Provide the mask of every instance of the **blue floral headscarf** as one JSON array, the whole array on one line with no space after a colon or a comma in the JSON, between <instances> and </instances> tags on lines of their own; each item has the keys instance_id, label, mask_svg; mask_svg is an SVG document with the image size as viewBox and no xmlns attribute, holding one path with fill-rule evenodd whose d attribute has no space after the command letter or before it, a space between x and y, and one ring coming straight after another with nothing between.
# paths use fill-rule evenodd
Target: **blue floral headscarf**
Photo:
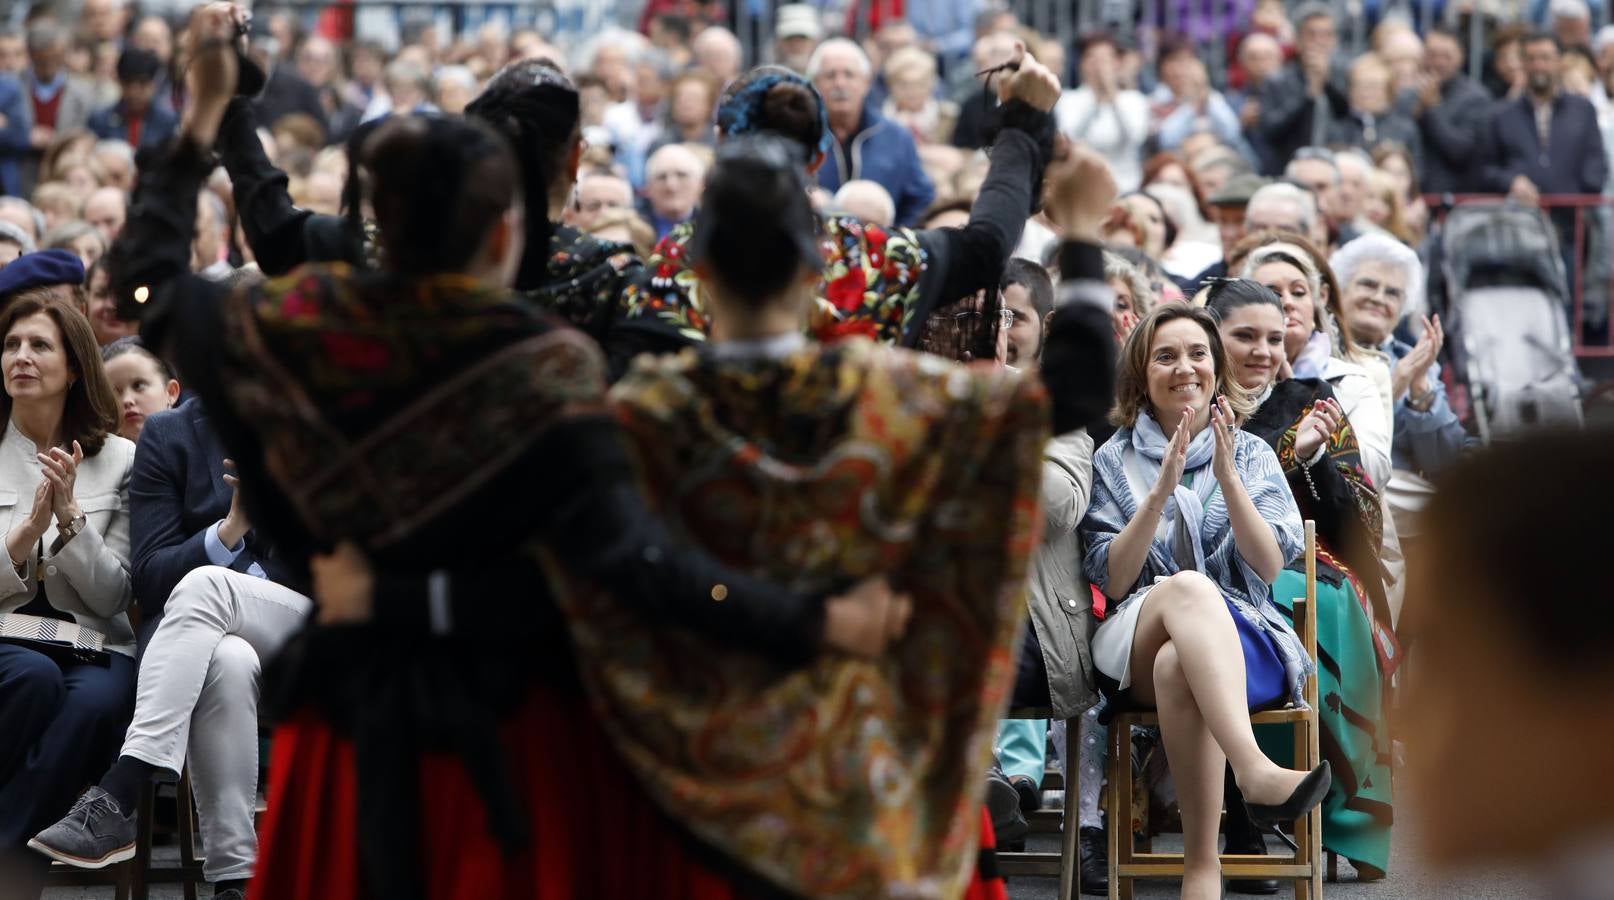
<instances>
[{"instance_id":1,"label":"blue floral headscarf","mask_svg":"<svg viewBox=\"0 0 1614 900\"><path fill-rule=\"evenodd\" d=\"M766 95L773 87L780 84L792 84L804 87L811 95L819 113L818 141L808 149L828 154L833 140L823 100L811 82L791 70L777 66L761 66L753 69L730 84L720 99L716 112L716 125L726 136L734 137L768 130L762 121Z\"/></svg>"}]
</instances>

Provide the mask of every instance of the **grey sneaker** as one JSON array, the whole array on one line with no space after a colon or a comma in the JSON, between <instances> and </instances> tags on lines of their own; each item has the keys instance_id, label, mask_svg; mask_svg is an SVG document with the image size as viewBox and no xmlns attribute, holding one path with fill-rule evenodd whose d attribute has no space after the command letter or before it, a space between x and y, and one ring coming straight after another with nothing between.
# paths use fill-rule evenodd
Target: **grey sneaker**
<instances>
[{"instance_id":1,"label":"grey sneaker","mask_svg":"<svg viewBox=\"0 0 1614 900\"><path fill-rule=\"evenodd\" d=\"M64 818L44 830L28 842L29 847L55 860L74 867L96 869L134 858L137 828L135 814L124 814L115 799L99 786L92 786L73 806Z\"/></svg>"},{"instance_id":2,"label":"grey sneaker","mask_svg":"<svg viewBox=\"0 0 1614 900\"><path fill-rule=\"evenodd\" d=\"M243 891L234 888L213 894L213 900L245 900L245 895Z\"/></svg>"}]
</instances>

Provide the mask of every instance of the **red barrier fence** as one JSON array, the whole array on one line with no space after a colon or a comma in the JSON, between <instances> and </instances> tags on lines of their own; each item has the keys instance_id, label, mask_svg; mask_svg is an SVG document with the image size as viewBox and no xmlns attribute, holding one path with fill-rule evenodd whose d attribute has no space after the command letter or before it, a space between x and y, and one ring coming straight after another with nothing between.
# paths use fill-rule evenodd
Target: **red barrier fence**
<instances>
[{"instance_id":1,"label":"red barrier fence","mask_svg":"<svg viewBox=\"0 0 1614 900\"><path fill-rule=\"evenodd\" d=\"M1614 289L1614 197L1599 195L1543 195L1537 205L1547 213L1561 250L1564 236L1572 234L1574 250L1572 261L1566 257L1568 287L1571 300L1569 315L1575 355L1582 358L1614 358L1614 341L1609 312ZM1477 201L1492 202L1504 199L1501 195L1476 194L1424 196L1434 221L1442 221L1452 208ZM1589 328L1588 321L1598 323Z\"/></svg>"}]
</instances>

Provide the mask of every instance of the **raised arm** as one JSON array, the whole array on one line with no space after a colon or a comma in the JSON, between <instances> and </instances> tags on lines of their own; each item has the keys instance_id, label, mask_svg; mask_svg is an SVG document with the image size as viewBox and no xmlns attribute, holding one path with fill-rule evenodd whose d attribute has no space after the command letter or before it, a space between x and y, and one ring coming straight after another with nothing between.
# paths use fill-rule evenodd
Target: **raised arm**
<instances>
[{"instance_id":1,"label":"raised arm","mask_svg":"<svg viewBox=\"0 0 1614 900\"><path fill-rule=\"evenodd\" d=\"M260 140L249 97L236 96L229 102L218 132L216 150L231 179L233 196L246 240L260 268L270 277L281 275L308 261L341 261L357 263L361 260L360 244L352 237L349 223L343 217L317 214L296 207L289 194L288 176L270 162Z\"/></svg>"},{"instance_id":2,"label":"raised arm","mask_svg":"<svg viewBox=\"0 0 1614 900\"><path fill-rule=\"evenodd\" d=\"M1005 78L999 88L1002 103L1002 126L990 152L991 165L971 211L970 221L962 228L919 231L917 237L929 260L920 281L918 308L911 313L904 343L915 341L924 322L935 309L984 289L995 288L1041 192L1042 173L1051 155L1055 130L1051 111L1059 96L1059 81L1050 71L1030 57L1024 55L1012 77Z\"/></svg>"}]
</instances>

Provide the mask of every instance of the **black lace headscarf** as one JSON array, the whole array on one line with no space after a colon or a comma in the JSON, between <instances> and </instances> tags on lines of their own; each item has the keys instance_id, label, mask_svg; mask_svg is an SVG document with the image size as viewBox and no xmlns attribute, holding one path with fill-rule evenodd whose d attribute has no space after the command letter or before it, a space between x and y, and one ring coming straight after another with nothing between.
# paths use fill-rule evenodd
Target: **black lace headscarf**
<instances>
[{"instance_id":1,"label":"black lace headscarf","mask_svg":"<svg viewBox=\"0 0 1614 900\"><path fill-rule=\"evenodd\" d=\"M517 289L532 289L543 284L553 226L548 217L548 197L557 179L568 176L565 170L568 156L580 135L580 97L573 82L552 62L546 59L512 62L493 77L484 90L466 109L466 116L478 118L498 131L511 143L522 170L526 216L526 250L516 282Z\"/></svg>"}]
</instances>

